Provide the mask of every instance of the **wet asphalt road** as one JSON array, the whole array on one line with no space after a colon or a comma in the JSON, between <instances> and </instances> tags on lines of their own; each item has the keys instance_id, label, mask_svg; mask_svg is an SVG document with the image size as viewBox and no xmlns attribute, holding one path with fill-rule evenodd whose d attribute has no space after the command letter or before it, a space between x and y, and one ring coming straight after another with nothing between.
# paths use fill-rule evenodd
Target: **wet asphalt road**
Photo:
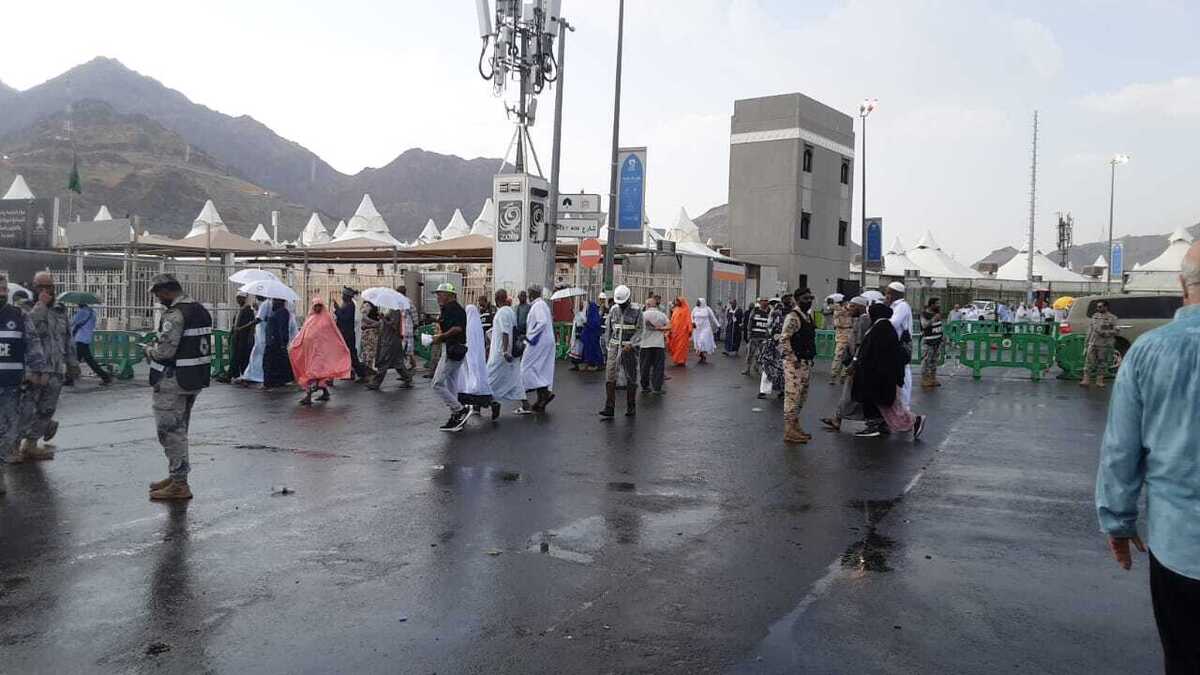
<instances>
[{"instance_id":1,"label":"wet asphalt road","mask_svg":"<svg viewBox=\"0 0 1200 675\"><path fill-rule=\"evenodd\" d=\"M457 436L436 431L446 414L427 389L374 393L343 384L330 404L303 410L294 391L263 393L217 384L200 397L191 427L194 501L178 508L146 501L145 482L160 478L166 465L154 435L147 387L127 383L102 391L91 380L63 397L56 461L9 469L9 494L0 500L0 672L22 672L787 673L1151 673L1160 668L1143 558L1130 574L1111 563L1094 521L1091 492L1106 396L1052 380L1036 384L1021 378L951 376L937 393L915 395L915 408L934 415L923 441L858 439L816 431L836 392L817 377L804 420L817 439L805 447L783 447L779 403L754 399L757 381L740 376L733 361L718 357L713 366L672 369L666 398L644 398L636 420L598 421L603 375L559 372L556 399L546 417L475 421ZM271 494L285 484L294 494Z\"/></svg>"}]
</instances>

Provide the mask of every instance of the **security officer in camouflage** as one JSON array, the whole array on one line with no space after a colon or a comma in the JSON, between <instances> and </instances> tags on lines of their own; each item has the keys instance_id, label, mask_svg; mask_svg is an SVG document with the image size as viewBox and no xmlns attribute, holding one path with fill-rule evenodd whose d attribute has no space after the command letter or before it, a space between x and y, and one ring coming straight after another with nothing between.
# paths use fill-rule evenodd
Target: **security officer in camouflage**
<instances>
[{"instance_id":1,"label":"security officer in camouflage","mask_svg":"<svg viewBox=\"0 0 1200 675\"><path fill-rule=\"evenodd\" d=\"M799 416L808 396L812 369L816 354L816 320L812 311L813 295L807 287L794 291L795 307L787 314L778 338L784 373L784 439L786 443L806 443L813 438L800 425Z\"/></svg>"},{"instance_id":2,"label":"security officer in camouflage","mask_svg":"<svg viewBox=\"0 0 1200 675\"><path fill-rule=\"evenodd\" d=\"M35 330L29 317L18 307L9 303L7 277L0 273L0 496L6 492L4 476L9 453L16 450L20 428L20 413L24 389L31 385L44 383L49 377L44 373L45 361L41 349L41 342L35 338Z\"/></svg>"},{"instance_id":3,"label":"security officer in camouflage","mask_svg":"<svg viewBox=\"0 0 1200 675\"><path fill-rule=\"evenodd\" d=\"M1110 313L1106 302L1098 301L1090 321L1086 344L1085 370L1080 385L1087 388L1091 382L1090 378L1095 377L1096 387L1105 388L1104 378L1105 372L1112 360L1112 353L1114 348L1118 317Z\"/></svg>"},{"instance_id":4,"label":"security officer in camouflage","mask_svg":"<svg viewBox=\"0 0 1200 675\"><path fill-rule=\"evenodd\" d=\"M193 496L189 486L188 432L191 414L198 392L210 384L212 318L208 311L199 303L184 294L178 281L172 274L159 274L152 279L151 291L166 308L161 318L157 338L154 344L146 348L146 355L151 367L150 380L153 389L152 404L158 437L168 460L169 477L150 484L150 500L188 500Z\"/></svg>"},{"instance_id":5,"label":"security officer in camouflage","mask_svg":"<svg viewBox=\"0 0 1200 675\"><path fill-rule=\"evenodd\" d=\"M638 355L636 350L640 347L642 334L642 310L633 306L630 289L623 284L614 290L614 303L607 314L605 341L607 348L606 375L606 402L599 414L603 419L612 419L615 414L615 395L619 373L623 373L626 381L626 417L636 416L636 401L638 377Z\"/></svg>"},{"instance_id":6,"label":"security officer in camouflage","mask_svg":"<svg viewBox=\"0 0 1200 675\"><path fill-rule=\"evenodd\" d=\"M10 460L10 464L54 459L54 452L38 444L39 440L50 441L56 435L59 425L54 418L64 379L78 379L80 372L66 307L57 302L54 278L48 271L36 273L33 280L35 303L28 314L44 358L44 366L33 371L43 376L30 385L22 399L21 444Z\"/></svg>"}]
</instances>

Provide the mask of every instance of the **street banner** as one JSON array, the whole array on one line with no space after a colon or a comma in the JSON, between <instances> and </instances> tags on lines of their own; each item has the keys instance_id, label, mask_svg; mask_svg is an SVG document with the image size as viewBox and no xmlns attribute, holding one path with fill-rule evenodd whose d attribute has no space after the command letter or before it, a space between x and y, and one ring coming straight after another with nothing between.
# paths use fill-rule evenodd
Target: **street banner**
<instances>
[{"instance_id":1,"label":"street banner","mask_svg":"<svg viewBox=\"0 0 1200 675\"><path fill-rule=\"evenodd\" d=\"M866 218L866 241L864 245L864 261L866 266L878 268L882 267L883 257L883 246L882 217Z\"/></svg>"}]
</instances>

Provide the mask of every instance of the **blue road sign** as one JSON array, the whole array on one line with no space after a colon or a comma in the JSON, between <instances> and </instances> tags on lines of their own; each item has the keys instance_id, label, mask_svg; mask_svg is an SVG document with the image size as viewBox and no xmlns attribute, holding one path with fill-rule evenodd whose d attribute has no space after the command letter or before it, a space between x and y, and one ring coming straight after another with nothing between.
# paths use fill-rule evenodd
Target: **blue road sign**
<instances>
[{"instance_id":1,"label":"blue road sign","mask_svg":"<svg viewBox=\"0 0 1200 675\"><path fill-rule=\"evenodd\" d=\"M644 215L645 169L645 149L622 150L619 177L617 230L622 231L642 230Z\"/></svg>"},{"instance_id":2,"label":"blue road sign","mask_svg":"<svg viewBox=\"0 0 1200 675\"><path fill-rule=\"evenodd\" d=\"M1123 274L1123 244L1120 242L1113 242L1110 254L1110 261L1111 277L1120 278Z\"/></svg>"},{"instance_id":3,"label":"blue road sign","mask_svg":"<svg viewBox=\"0 0 1200 675\"><path fill-rule=\"evenodd\" d=\"M881 218L866 218L866 229L865 260L868 263L881 263L883 259L882 243L883 239Z\"/></svg>"}]
</instances>

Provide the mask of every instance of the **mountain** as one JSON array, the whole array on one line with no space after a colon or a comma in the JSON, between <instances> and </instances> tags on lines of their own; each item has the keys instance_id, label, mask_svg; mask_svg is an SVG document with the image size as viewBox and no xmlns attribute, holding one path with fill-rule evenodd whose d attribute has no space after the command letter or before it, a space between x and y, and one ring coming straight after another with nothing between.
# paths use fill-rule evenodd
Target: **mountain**
<instances>
[{"instance_id":1,"label":"mountain","mask_svg":"<svg viewBox=\"0 0 1200 675\"><path fill-rule=\"evenodd\" d=\"M36 196L66 196L64 192L75 156L79 159L84 192L69 199L62 200L63 220L73 220L75 213L89 220L103 204L118 218L129 212L143 217L143 224L153 232L178 237L185 234L207 198L213 198L230 230L248 237L258 222L269 222L269 211L281 210L281 234L294 239L311 211L307 206L288 202L279 195L238 177L200 149L189 149L186 140L144 115L118 113L106 102L86 100L75 102L70 117L73 129L72 140L65 136L68 116L65 111L43 118L27 128L0 137L0 154L7 155L9 160L0 163L0 185L8 186L16 173L23 174Z\"/></svg>"},{"instance_id":2,"label":"mountain","mask_svg":"<svg viewBox=\"0 0 1200 675\"><path fill-rule=\"evenodd\" d=\"M701 241L706 242L711 238L717 244L729 246L731 242L731 235L729 227L729 213L728 204L723 204L711 208L693 220L700 232Z\"/></svg>"},{"instance_id":3,"label":"mountain","mask_svg":"<svg viewBox=\"0 0 1200 675\"><path fill-rule=\"evenodd\" d=\"M142 115L175 134L181 147L199 150L229 175L282 196L283 200L329 214L333 220L348 219L367 190L399 239L414 239L429 217L444 226L456 208L473 217L492 192L492 177L501 162L497 159L466 159L419 150L409 150L382 168L368 168L352 176L340 173L310 150L273 132L270 128L249 116L232 117L191 101L184 94L132 70L114 59L99 57L23 92L0 87L0 136L32 128L40 119L68 112L80 101L104 101L119 115ZM127 200L129 210L149 216L139 201ZM269 210L262 210L250 220L268 222ZM226 205L212 195L223 216ZM305 218L298 223L288 223L289 228L302 226ZM82 165L85 182L89 167Z\"/></svg>"},{"instance_id":4,"label":"mountain","mask_svg":"<svg viewBox=\"0 0 1200 675\"><path fill-rule=\"evenodd\" d=\"M1119 237L1115 240L1122 242L1124 250L1124 265L1127 271L1131 271L1134 265L1147 263L1165 251L1169 243L1170 232L1165 234L1129 236ZM1072 268L1077 271L1083 267L1092 265L1101 254L1108 260L1108 241L1089 242L1075 245L1069 250L1068 261ZM1002 265L1018 254L1018 250L1012 247L1005 247L994 251L977 263L988 262L995 262ZM1200 239L1200 222L1186 229L1194 239ZM1052 260L1057 262L1061 259L1058 250L1045 253Z\"/></svg>"}]
</instances>

